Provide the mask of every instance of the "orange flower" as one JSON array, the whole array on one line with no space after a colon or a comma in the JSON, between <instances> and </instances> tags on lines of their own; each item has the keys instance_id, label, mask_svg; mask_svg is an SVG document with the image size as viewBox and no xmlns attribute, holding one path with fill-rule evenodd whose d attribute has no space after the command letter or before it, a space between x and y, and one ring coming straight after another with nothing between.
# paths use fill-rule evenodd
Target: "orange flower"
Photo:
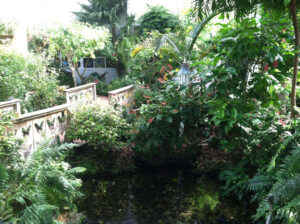
<instances>
[{"instance_id":1,"label":"orange flower","mask_svg":"<svg viewBox=\"0 0 300 224\"><path fill-rule=\"evenodd\" d=\"M160 71L161 74L163 74L166 68L163 66Z\"/></svg>"},{"instance_id":2,"label":"orange flower","mask_svg":"<svg viewBox=\"0 0 300 224\"><path fill-rule=\"evenodd\" d=\"M176 109L172 111L175 113L177 113L179 111Z\"/></svg>"},{"instance_id":3,"label":"orange flower","mask_svg":"<svg viewBox=\"0 0 300 224\"><path fill-rule=\"evenodd\" d=\"M162 104L164 107L167 103L168 102L163 102Z\"/></svg>"},{"instance_id":4,"label":"orange flower","mask_svg":"<svg viewBox=\"0 0 300 224\"><path fill-rule=\"evenodd\" d=\"M150 124L153 122L154 118L150 118L148 121L149 125Z\"/></svg>"},{"instance_id":5,"label":"orange flower","mask_svg":"<svg viewBox=\"0 0 300 224\"><path fill-rule=\"evenodd\" d=\"M153 97L148 96L144 96L144 98L151 99Z\"/></svg>"}]
</instances>

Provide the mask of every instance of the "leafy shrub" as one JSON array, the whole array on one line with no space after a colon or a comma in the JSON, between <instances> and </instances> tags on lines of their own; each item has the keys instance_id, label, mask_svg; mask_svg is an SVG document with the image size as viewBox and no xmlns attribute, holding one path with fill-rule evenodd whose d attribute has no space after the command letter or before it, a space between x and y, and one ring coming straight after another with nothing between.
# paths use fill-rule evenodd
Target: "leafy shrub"
<instances>
[{"instance_id":1,"label":"leafy shrub","mask_svg":"<svg viewBox=\"0 0 300 224\"><path fill-rule=\"evenodd\" d=\"M72 114L71 123L67 131L67 136L71 139L77 139L88 142L96 148L99 147L103 148L106 151L114 149L118 149L123 146L122 140L126 140L130 127L122 117L120 112L117 111L110 108L101 108L101 105L95 104L81 107L76 109Z\"/></svg>"},{"instance_id":2,"label":"leafy shrub","mask_svg":"<svg viewBox=\"0 0 300 224\"><path fill-rule=\"evenodd\" d=\"M146 95L142 96L146 102L146 104L142 104L140 108L132 109L131 113L136 117L136 134L133 140L136 146L136 154L147 160L148 159L154 161L161 162L174 159L179 155L183 156L188 155L192 152L187 150L197 138L197 133L200 131L201 123L206 121L201 119L203 114L203 109L198 100L196 94L190 94L194 89L187 87L180 87L170 81L160 92L156 92L149 96ZM146 89L145 91L150 91L151 90ZM134 94L137 98L137 93Z\"/></svg>"},{"instance_id":3,"label":"leafy shrub","mask_svg":"<svg viewBox=\"0 0 300 224\"><path fill-rule=\"evenodd\" d=\"M2 48L0 50L0 58L1 62L0 67L0 101L4 101L11 97L22 99L22 110L32 111L47 108L57 103L56 101L59 96L57 76L54 70L48 70L49 61L41 56L29 55L26 57L6 49Z\"/></svg>"}]
</instances>

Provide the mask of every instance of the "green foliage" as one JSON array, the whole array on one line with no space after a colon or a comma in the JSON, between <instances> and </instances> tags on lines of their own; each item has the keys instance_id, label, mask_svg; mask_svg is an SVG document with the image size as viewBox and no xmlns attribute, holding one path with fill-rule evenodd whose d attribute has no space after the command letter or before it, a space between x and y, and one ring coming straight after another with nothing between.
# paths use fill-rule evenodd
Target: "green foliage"
<instances>
[{"instance_id":1,"label":"green foliage","mask_svg":"<svg viewBox=\"0 0 300 224\"><path fill-rule=\"evenodd\" d=\"M125 145L121 141L126 139L130 127L122 117L120 112L117 111L110 108L102 108L103 106L97 104L93 105L85 106L75 109L77 110L72 113L71 123L67 131L67 136L71 139L78 139L87 142L92 145L96 148L102 148L107 151L114 149L118 149Z\"/></svg>"},{"instance_id":2,"label":"green foliage","mask_svg":"<svg viewBox=\"0 0 300 224\"><path fill-rule=\"evenodd\" d=\"M95 79L94 78L94 82L96 82L96 87L97 95L100 95L107 96L109 91L110 91L124 87L131 85L135 83L135 80L132 79L128 76L123 76L118 78L111 80L113 81L109 84L101 80Z\"/></svg>"},{"instance_id":3,"label":"green foliage","mask_svg":"<svg viewBox=\"0 0 300 224\"><path fill-rule=\"evenodd\" d=\"M88 57L95 58L95 54L97 50L104 50L105 46L110 44L109 39L109 35L108 31L104 28L95 28L86 24L78 23L71 24L73 25L62 27L64 26L60 26L53 30L49 38L49 49L50 53L54 56L60 55L61 58L66 58L69 64L72 73L74 84L76 87L75 71L79 77L82 82L84 81L83 73L80 73L78 69L78 61L83 57Z\"/></svg>"},{"instance_id":4,"label":"green foliage","mask_svg":"<svg viewBox=\"0 0 300 224\"><path fill-rule=\"evenodd\" d=\"M9 97L18 98L22 100L22 110L33 111L46 108L58 103L57 101L59 97L57 75L55 71L49 68L49 60L41 56L30 54L26 57L23 56L8 49L0 48L0 58L1 62L0 67L0 101L8 100Z\"/></svg>"},{"instance_id":5,"label":"green foliage","mask_svg":"<svg viewBox=\"0 0 300 224\"><path fill-rule=\"evenodd\" d=\"M7 178L2 180L0 187L0 196L7 204L3 207L1 204L0 209L12 213L13 210L13 216L17 218L18 223L34 223L38 224L42 223L47 224L53 223L59 213L68 210L75 210L74 200L82 195L79 191L81 184L81 180L77 179L75 175L84 171L86 169L78 167L71 168L69 164L64 161L68 151L75 145L69 144L64 144L60 146L52 146L50 140L45 140L40 146L38 150L32 153L28 160L24 161L23 159L13 160L8 162L1 157L1 162L6 168L2 167L0 173L3 174L3 168L6 169L6 174Z\"/></svg>"},{"instance_id":6,"label":"green foliage","mask_svg":"<svg viewBox=\"0 0 300 224\"><path fill-rule=\"evenodd\" d=\"M205 114L205 109L201 107L199 99L195 93L198 88L181 88L169 81L159 92L151 92L151 90L146 89L142 91L137 91L135 94L134 104L136 108L133 108L129 113L136 118L136 129L133 141L136 146L136 153L143 158L158 162L171 160L181 155L188 155L193 152L186 149L191 146L196 139L196 134L202 131L199 129L205 121L202 116Z\"/></svg>"},{"instance_id":7,"label":"green foliage","mask_svg":"<svg viewBox=\"0 0 300 224\"><path fill-rule=\"evenodd\" d=\"M270 212L274 212L274 220L280 220L287 223L295 223L299 222L300 215L299 212L299 204L300 200L298 195L300 191L299 187L300 179L300 169L299 164L300 156L299 139L295 139L287 145L284 143L286 146L285 150L290 152L281 159L277 162L275 167L262 175L258 173L257 175L252 178L249 182L249 189L256 192L255 197L259 202L259 206L257 210L256 218L263 217ZM266 199L268 197L272 197L274 205L273 206L273 210L270 210L270 206Z\"/></svg>"},{"instance_id":8,"label":"green foliage","mask_svg":"<svg viewBox=\"0 0 300 224\"><path fill-rule=\"evenodd\" d=\"M114 24L124 13L126 16L127 6L127 0L104 0L106 1L100 0L88 0L88 4L80 4L81 8L81 12L74 12L78 21L100 26Z\"/></svg>"},{"instance_id":9,"label":"green foliage","mask_svg":"<svg viewBox=\"0 0 300 224\"><path fill-rule=\"evenodd\" d=\"M144 30L149 32L154 31L159 31L161 33L165 33L167 29L172 30L174 30L180 23L178 16L171 14L165 7L157 5L158 6L150 6L148 7L148 11L139 18L140 25L140 29L143 31Z\"/></svg>"}]
</instances>

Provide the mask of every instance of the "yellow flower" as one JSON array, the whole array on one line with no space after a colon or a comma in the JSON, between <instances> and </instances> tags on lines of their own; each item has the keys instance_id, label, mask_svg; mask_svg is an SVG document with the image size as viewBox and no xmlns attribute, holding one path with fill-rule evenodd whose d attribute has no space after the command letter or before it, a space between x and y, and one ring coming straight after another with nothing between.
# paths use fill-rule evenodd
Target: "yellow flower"
<instances>
[{"instance_id":1,"label":"yellow flower","mask_svg":"<svg viewBox=\"0 0 300 224\"><path fill-rule=\"evenodd\" d=\"M163 58L163 55L161 54L160 53L159 58Z\"/></svg>"},{"instance_id":2,"label":"yellow flower","mask_svg":"<svg viewBox=\"0 0 300 224\"><path fill-rule=\"evenodd\" d=\"M177 72L180 70L178 69L174 70Z\"/></svg>"},{"instance_id":3,"label":"yellow flower","mask_svg":"<svg viewBox=\"0 0 300 224\"><path fill-rule=\"evenodd\" d=\"M131 53L132 58L133 57L136 56L137 53L143 49L143 47L142 46L138 46L138 47L134 49Z\"/></svg>"},{"instance_id":4,"label":"yellow flower","mask_svg":"<svg viewBox=\"0 0 300 224\"><path fill-rule=\"evenodd\" d=\"M169 62L173 62L173 59L169 59Z\"/></svg>"}]
</instances>

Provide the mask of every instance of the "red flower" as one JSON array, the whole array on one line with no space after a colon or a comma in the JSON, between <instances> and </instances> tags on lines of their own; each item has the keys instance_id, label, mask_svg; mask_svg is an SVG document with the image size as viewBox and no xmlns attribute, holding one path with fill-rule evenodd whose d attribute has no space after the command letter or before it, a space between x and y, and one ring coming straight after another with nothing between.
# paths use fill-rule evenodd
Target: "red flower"
<instances>
[{"instance_id":1,"label":"red flower","mask_svg":"<svg viewBox=\"0 0 300 224\"><path fill-rule=\"evenodd\" d=\"M149 85L147 85L146 88L149 89Z\"/></svg>"},{"instance_id":2,"label":"red flower","mask_svg":"<svg viewBox=\"0 0 300 224\"><path fill-rule=\"evenodd\" d=\"M94 83L98 84L100 82L96 79L94 79Z\"/></svg>"},{"instance_id":3,"label":"red flower","mask_svg":"<svg viewBox=\"0 0 300 224\"><path fill-rule=\"evenodd\" d=\"M265 72L268 71L268 65L269 67L268 63L264 66L264 70Z\"/></svg>"},{"instance_id":4,"label":"red flower","mask_svg":"<svg viewBox=\"0 0 300 224\"><path fill-rule=\"evenodd\" d=\"M167 103L168 102L163 102L162 104L164 107Z\"/></svg>"},{"instance_id":5,"label":"red flower","mask_svg":"<svg viewBox=\"0 0 300 224\"><path fill-rule=\"evenodd\" d=\"M150 124L153 122L154 118L150 118L148 121L149 125Z\"/></svg>"},{"instance_id":6,"label":"red flower","mask_svg":"<svg viewBox=\"0 0 300 224\"><path fill-rule=\"evenodd\" d=\"M285 123L283 119L280 119L280 124L284 126L285 124Z\"/></svg>"},{"instance_id":7,"label":"red flower","mask_svg":"<svg viewBox=\"0 0 300 224\"><path fill-rule=\"evenodd\" d=\"M157 81L159 81L162 85L164 82L162 78L158 78Z\"/></svg>"},{"instance_id":8,"label":"red flower","mask_svg":"<svg viewBox=\"0 0 300 224\"><path fill-rule=\"evenodd\" d=\"M259 144L256 146L260 148L262 146Z\"/></svg>"},{"instance_id":9,"label":"red flower","mask_svg":"<svg viewBox=\"0 0 300 224\"><path fill-rule=\"evenodd\" d=\"M286 39L284 37L282 40L283 43L286 43Z\"/></svg>"},{"instance_id":10,"label":"red flower","mask_svg":"<svg viewBox=\"0 0 300 224\"><path fill-rule=\"evenodd\" d=\"M144 98L151 99L153 97L148 96L144 96Z\"/></svg>"},{"instance_id":11,"label":"red flower","mask_svg":"<svg viewBox=\"0 0 300 224\"><path fill-rule=\"evenodd\" d=\"M172 71L173 67L169 64L168 65L168 66Z\"/></svg>"},{"instance_id":12,"label":"red flower","mask_svg":"<svg viewBox=\"0 0 300 224\"><path fill-rule=\"evenodd\" d=\"M132 133L133 133L137 134L141 132L139 131L132 131Z\"/></svg>"},{"instance_id":13,"label":"red flower","mask_svg":"<svg viewBox=\"0 0 300 224\"><path fill-rule=\"evenodd\" d=\"M274 61L273 66L276 68L278 65L278 61L276 61L278 60Z\"/></svg>"},{"instance_id":14,"label":"red flower","mask_svg":"<svg viewBox=\"0 0 300 224\"><path fill-rule=\"evenodd\" d=\"M176 109L172 111L175 113L177 113L179 111Z\"/></svg>"},{"instance_id":15,"label":"red flower","mask_svg":"<svg viewBox=\"0 0 300 224\"><path fill-rule=\"evenodd\" d=\"M208 93L207 96L210 97L214 92L215 91Z\"/></svg>"},{"instance_id":16,"label":"red flower","mask_svg":"<svg viewBox=\"0 0 300 224\"><path fill-rule=\"evenodd\" d=\"M283 32L287 32L286 31L285 27L284 29L282 29Z\"/></svg>"}]
</instances>

